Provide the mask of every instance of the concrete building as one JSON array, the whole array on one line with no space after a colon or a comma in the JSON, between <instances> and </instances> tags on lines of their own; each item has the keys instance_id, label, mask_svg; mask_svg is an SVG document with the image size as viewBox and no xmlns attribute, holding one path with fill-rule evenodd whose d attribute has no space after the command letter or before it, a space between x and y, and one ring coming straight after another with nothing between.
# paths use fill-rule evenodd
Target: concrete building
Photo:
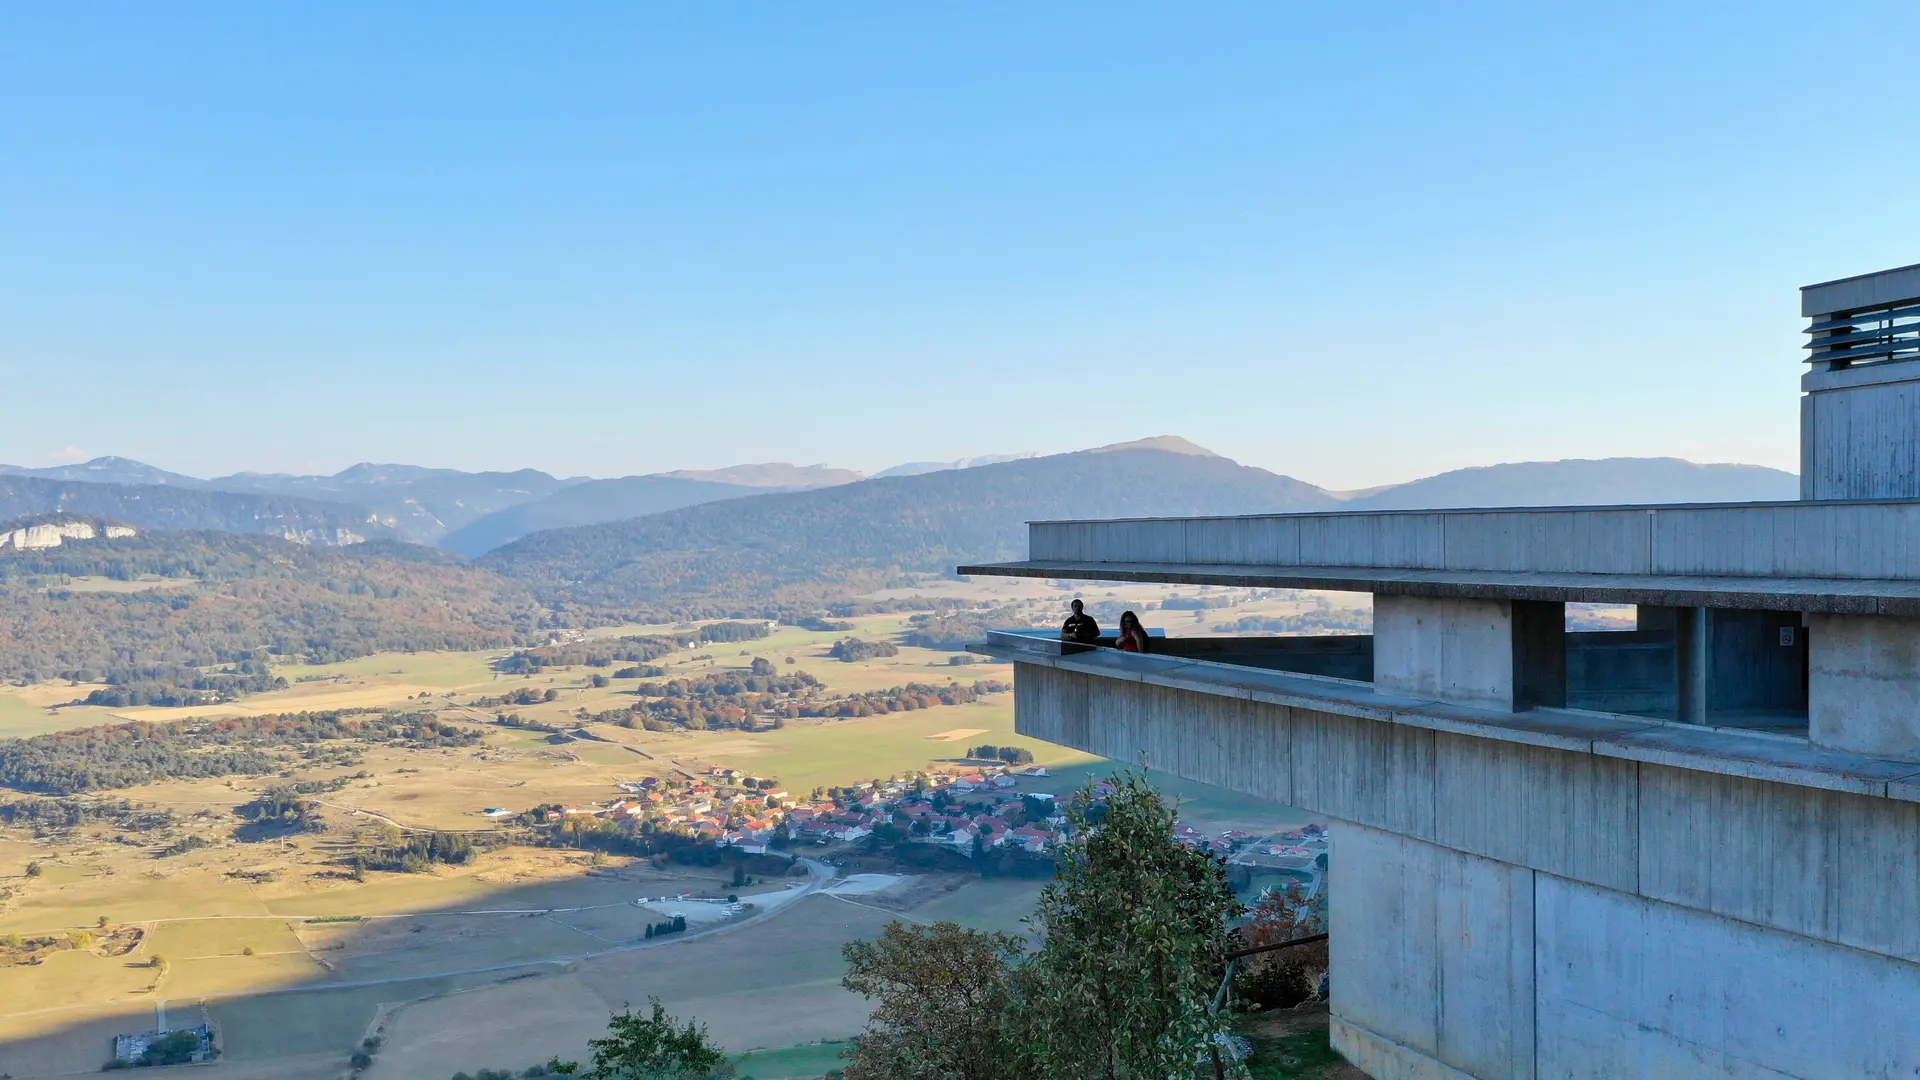
<instances>
[{"instance_id":1,"label":"concrete building","mask_svg":"<svg viewBox=\"0 0 1920 1080\"><path fill-rule=\"evenodd\" d=\"M959 567L964 574L1362 591L1375 601L1370 637L1158 639L1149 655L1064 644L1041 632L995 632L976 650L1015 661L1019 733L1307 809L1331 818L1332 1037L1338 1050L1375 1078L1632 1079L1920 1077L1920 266L1808 287L1802 297L1814 342L1803 402L1803 501L1795 503L1432 511L1032 523L1026 562ZM1566 631L1567 602L1636 604L1632 631Z\"/></svg>"}]
</instances>

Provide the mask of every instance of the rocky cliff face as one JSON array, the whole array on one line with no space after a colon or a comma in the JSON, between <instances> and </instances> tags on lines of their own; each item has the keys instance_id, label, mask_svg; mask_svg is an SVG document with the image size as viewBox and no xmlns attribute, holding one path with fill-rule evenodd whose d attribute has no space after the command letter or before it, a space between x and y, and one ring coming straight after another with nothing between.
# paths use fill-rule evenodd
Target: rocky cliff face
<instances>
[{"instance_id":1,"label":"rocky cliff face","mask_svg":"<svg viewBox=\"0 0 1920 1080\"><path fill-rule=\"evenodd\" d=\"M137 535L137 529L121 525L101 524L80 520L61 520L15 527L9 530L0 530L0 550L35 550L57 547L68 541L88 541L98 539L118 539Z\"/></svg>"}]
</instances>

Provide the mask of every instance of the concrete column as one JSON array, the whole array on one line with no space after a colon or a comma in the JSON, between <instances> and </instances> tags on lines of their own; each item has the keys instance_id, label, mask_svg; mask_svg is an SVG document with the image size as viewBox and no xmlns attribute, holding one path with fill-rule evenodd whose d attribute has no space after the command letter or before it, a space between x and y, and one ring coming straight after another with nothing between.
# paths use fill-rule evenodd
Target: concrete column
<instances>
[{"instance_id":1,"label":"concrete column","mask_svg":"<svg viewBox=\"0 0 1920 1080\"><path fill-rule=\"evenodd\" d=\"M1811 742L1835 749L1908 762L1920 762L1920 618L1813 614L1809 618L1809 729Z\"/></svg>"},{"instance_id":2,"label":"concrete column","mask_svg":"<svg viewBox=\"0 0 1920 1080\"><path fill-rule=\"evenodd\" d=\"M1451 703L1509 710L1566 704L1565 604L1559 603L1375 595L1374 602L1374 682L1382 690Z\"/></svg>"},{"instance_id":3,"label":"concrete column","mask_svg":"<svg viewBox=\"0 0 1920 1080\"><path fill-rule=\"evenodd\" d=\"M1684 723L1705 724L1707 715L1711 647L1709 637L1709 611L1704 608L1678 608L1676 612L1676 626L1674 654L1676 699L1675 719Z\"/></svg>"}]
</instances>

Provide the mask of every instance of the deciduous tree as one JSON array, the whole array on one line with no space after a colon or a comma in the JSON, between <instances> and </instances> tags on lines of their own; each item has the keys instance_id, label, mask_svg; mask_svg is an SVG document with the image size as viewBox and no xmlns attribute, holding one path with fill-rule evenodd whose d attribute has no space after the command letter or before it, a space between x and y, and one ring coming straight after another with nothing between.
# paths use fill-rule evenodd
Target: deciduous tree
<instances>
[{"instance_id":1,"label":"deciduous tree","mask_svg":"<svg viewBox=\"0 0 1920 1080\"><path fill-rule=\"evenodd\" d=\"M1022 953L1021 941L1008 935L975 931L944 922L928 927L910 926L894 920L871 942L851 942L842 949L850 967L842 985L876 1002L866 1030L857 1038L846 1073L847 1080L1012 1080L1017 1056L1008 1040L1004 1018L1012 1007L1012 965Z\"/></svg>"}]
</instances>

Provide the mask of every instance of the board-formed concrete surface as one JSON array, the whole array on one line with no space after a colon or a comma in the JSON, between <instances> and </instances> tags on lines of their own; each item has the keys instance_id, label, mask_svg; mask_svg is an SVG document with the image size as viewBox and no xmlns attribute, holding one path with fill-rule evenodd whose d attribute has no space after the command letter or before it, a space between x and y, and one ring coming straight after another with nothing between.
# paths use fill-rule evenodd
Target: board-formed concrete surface
<instances>
[{"instance_id":1,"label":"board-formed concrete surface","mask_svg":"<svg viewBox=\"0 0 1920 1080\"><path fill-rule=\"evenodd\" d=\"M1215 693L1204 666L1151 656L1018 656L1016 729L1022 734L1325 814L1334 820L1331 890L1335 1045L1375 1077L1553 1078L1707 1076L1815 1078L1916 1075L1920 1060L1920 896L1920 803L1854 758L1850 784L1820 768L1724 769L1738 750L1819 755L1788 740L1659 725L1647 734L1670 737L1667 752L1634 758L1596 752L1607 719L1515 714L1508 723L1533 727L1534 741L1487 737L1495 713L1455 708L1458 730L1400 722L1411 710L1352 715ZM1805 1054L1775 1056L1782 1001L1801 1014L1789 1032L1810 1032ZM1330 696L1354 685L1321 679Z\"/></svg>"}]
</instances>

